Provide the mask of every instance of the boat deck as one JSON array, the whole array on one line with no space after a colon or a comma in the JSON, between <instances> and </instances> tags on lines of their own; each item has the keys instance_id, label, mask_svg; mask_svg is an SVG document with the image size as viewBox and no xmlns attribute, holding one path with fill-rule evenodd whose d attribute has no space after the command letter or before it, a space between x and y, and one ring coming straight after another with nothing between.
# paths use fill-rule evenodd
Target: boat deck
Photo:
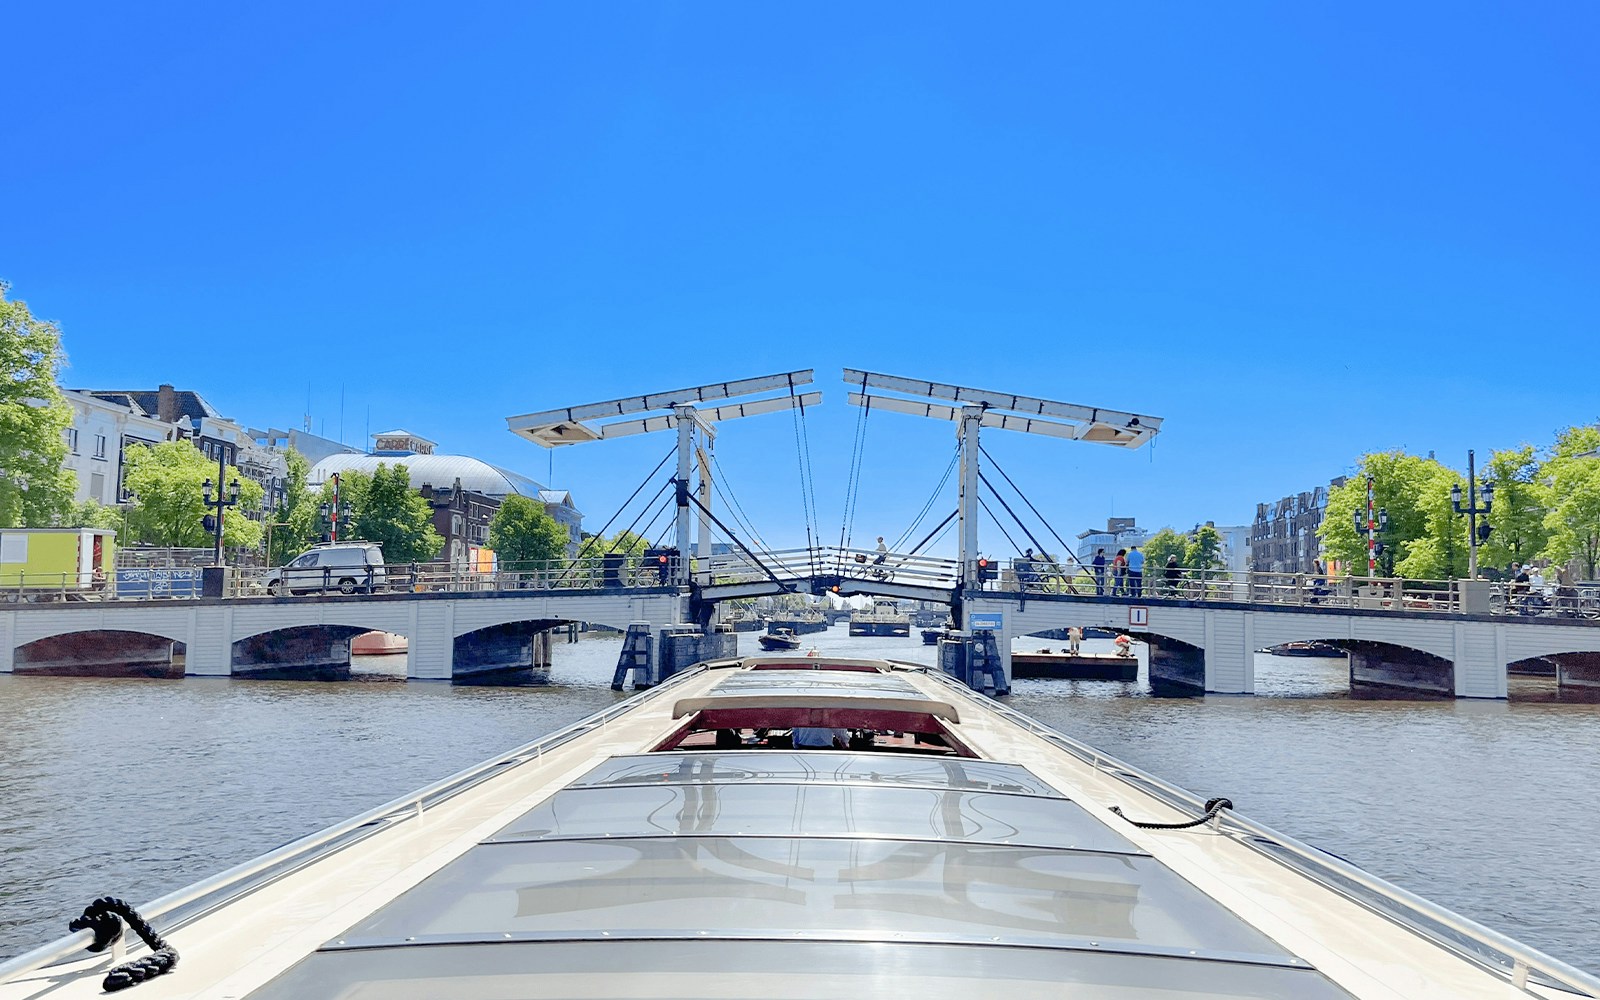
<instances>
[{"instance_id":1,"label":"boat deck","mask_svg":"<svg viewBox=\"0 0 1600 1000\"><path fill-rule=\"evenodd\" d=\"M1081 997L1488 998L1574 995L1514 981L1509 971L1469 959L1213 825L1186 830L1143 830L1108 812L1116 804L1136 818L1171 822L1191 818L1113 761L1063 752L1061 743L935 674L865 669L841 662L752 660L675 679L550 748L526 749L471 786L350 846L298 866L247 896L194 916L169 935L183 957L175 972L137 987L136 997L289 998L744 997ZM0 988L0 998L97 996L107 957L31 972ZM874 730L872 745L848 751L787 749L761 721ZM715 749L717 733L735 733L737 745Z\"/></svg>"}]
</instances>

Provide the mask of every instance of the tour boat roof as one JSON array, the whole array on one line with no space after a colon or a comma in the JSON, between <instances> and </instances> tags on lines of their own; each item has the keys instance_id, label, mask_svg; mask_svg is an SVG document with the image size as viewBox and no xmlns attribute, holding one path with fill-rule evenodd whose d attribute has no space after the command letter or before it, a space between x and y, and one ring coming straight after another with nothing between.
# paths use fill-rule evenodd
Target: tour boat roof
<instances>
[{"instance_id":1,"label":"tour boat roof","mask_svg":"<svg viewBox=\"0 0 1600 1000\"><path fill-rule=\"evenodd\" d=\"M907 994L926 998L1145 997L1423 998L1573 996L1552 985L1600 986L1557 962L1500 938L1438 908L1418 910L1403 893L1330 858L1319 870L1293 841L1235 817L1186 830L1143 830L1107 810L1119 804L1134 818L1190 819L1164 784L965 691L941 676L865 661L753 658L696 669L597 717L457 777L428 797L394 803L382 824L370 817L307 857L285 855L285 869L248 893L194 894L167 916L182 962L174 972L139 986L136 997L232 997L256 1000L566 997L822 997ZM653 750L670 734L717 726L719 712L885 711L922 718L957 739L848 750L739 747ZM96 995L109 959L88 958L0 982L0 998Z\"/></svg>"}]
</instances>

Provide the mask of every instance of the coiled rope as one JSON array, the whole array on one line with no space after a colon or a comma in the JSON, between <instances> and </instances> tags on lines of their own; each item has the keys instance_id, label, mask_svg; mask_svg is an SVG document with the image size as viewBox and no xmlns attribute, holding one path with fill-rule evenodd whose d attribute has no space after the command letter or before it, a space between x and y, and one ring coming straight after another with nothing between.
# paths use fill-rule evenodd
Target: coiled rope
<instances>
[{"instance_id":1,"label":"coiled rope","mask_svg":"<svg viewBox=\"0 0 1600 1000\"><path fill-rule=\"evenodd\" d=\"M120 991L171 971L178 963L178 954L131 905L118 898L104 897L96 899L86 907L82 915L70 922L69 929L73 931L91 929L95 938L89 946L89 951L100 952L112 944L121 934L123 920L134 930L151 950L151 954L112 969L101 983L105 992Z\"/></svg>"},{"instance_id":2,"label":"coiled rope","mask_svg":"<svg viewBox=\"0 0 1600 1000\"><path fill-rule=\"evenodd\" d=\"M1111 806L1109 810L1139 829L1160 830L1177 830L1197 827L1211 820L1224 808L1234 808L1230 799L1218 797L1205 801L1205 814L1195 820L1179 823L1161 823L1143 822L1131 819L1124 814L1119 806Z\"/></svg>"}]
</instances>

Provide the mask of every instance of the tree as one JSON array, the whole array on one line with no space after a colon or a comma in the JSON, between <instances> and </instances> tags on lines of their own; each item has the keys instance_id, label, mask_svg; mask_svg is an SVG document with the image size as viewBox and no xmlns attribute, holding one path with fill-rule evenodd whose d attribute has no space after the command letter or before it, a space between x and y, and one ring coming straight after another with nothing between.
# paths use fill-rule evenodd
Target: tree
<instances>
[{"instance_id":1,"label":"tree","mask_svg":"<svg viewBox=\"0 0 1600 1000\"><path fill-rule=\"evenodd\" d=\"M50 526L67 514L75 491L75 476L61 466L66 456L65 430L71 425L72 414L56 383L65 360L57 324L34 319L24 301L6 299L9 284L0 280L0 527Z\"/></svg>"},{"instance_id":2,"label":"tree","mask_svg":"<svg viewBox=\"0 0 1600 1000\"><path fill-rule=\"evenodd\" d=\"M1582 457L1600 447L1600 427L1572 427L1558 434L1551 456L1541 470L1550 485L1550 509L1544 524L1550 533L1543 555L1560 564L1575 559L1582 563L1587 579L1594 579L1600 558L1600 458Z\"/></svg>"},{"instance_id":3,"label":"tree","mask_svg":"<svg viewBox=\"0 0 1600 1000\"><path fill-rule=\"evenodd\" d=\"M627 530L622 530L608 537L596 535L584 540L578 552L577 558L581 560L598 558L606 554L621 554L633 557L642 557L645 551L651 544L647 539Z\"/></svg>"},{"instance_id":4,"label":"tree","mask_svg":"<svg viewBox=\"0 0 1600 1000\"><path fill-rule=\"evenodd\" d=\"M318 516L318 499L308 486L310 463L298 451L290 449L286 455L287 472L284 495L280 507L273 512L274 524L270 537L269 564L276 566L282 565L315 542L319 536Z\"/></svg>"},{"instance_id":5,"label":"tree","mask_svg":"<svg viewBox=\"0 0 1600 1000\"><path fill-rule=\"evenodd\" d=\"M1525 563L1536 557L1548 542L1549 532L1544 523L1549 514L1550 487L1543 479L1541 466L1531 444L1519 448L1494 451L1484 470L1483 481L1494 486L1492 506L1488 519L1492 529L1491 537L1480 548L1480 565L1505 567L1514 562Z\"/></svg>"},{"instance_id":6,"label":"tree","mask_svg":"<svg viewBox=\"0 0 1600 1000\"><path fill-rule=\"evenodd\" d=\"M432 525L432 507L420 494L413 490L404 464L388 465L380 461L369 480L362 484L355 476L341 475L340 490L341 502L349 501L353 512L350 534L346 535L341 524L341 537L360 538L382 545L386 562L398 563L425 562L434 559L443 547L443 539ZM331 504L331 485L324 489Z\"/></svg>"},{"instance_id":7,"label":"tree","mask_svg":"<svg viewBox=\"0 0 1600 1000\"><path fill-rule=\"evenodd\" d=\"M190 444L180 441L128 447L125 457L127 469L123 482L136 496L128 518L132 538L147 544L176 547L209 547L214 536L203 527L203 518L216 510L205 505L202 484L217 473L212 463ZM226 485L213 484L213 497L219 488L231 495L232 484L239 483L239 506L228 508L224 516L224 541L227 546L250 548L260 546L263 525L248 518L241 511L260 509L264 491L258 483L243 477L235 467L226 469Z\"/></svg>"},{"instance_id":8,"label":"tree","mask_svg":"<svg viewBox=\"0 0 1600 1000\"><path fill-rule=\"evenodd\" d=\"M1185 552L1179 555L1179 562L1187 568L1203 571L1219 568L1224 564L1221 555L1222 542L1220 534L1212 524L1198 526L1190 536Z\"/></svg>"},{"instance_id":9,"label":"tree","mask_svg":"<svg viewBox=\"0 0 1600 1000\"><path fill-rule=\"evenodd\" d=\"M533 568L531 564L551 562L565 557L568 531L546 512L543 504L525 496L513 494L507 497L489 524L488 533L489 546L497 554L500 568L510 570Z\"/></svg>"},{"instance_id":10,"label":"tree","mask_svg":"<svg viewBox=\"0 0 1600 1000\"><path fill-rule=\"evenodd\" d=\"M1166 564L1169 555L1176 555L1180 564L1187 566L1185 560L1190 541L1187 536L1164 527L1151 536L1141 545L1146 557L1146 574L1152 579L1159 574Z\"/></svg>"},{"instance_id":11,"label":"tree","mask_svg":"<svg viewBox=\"0 0 1600 1000\"><path fill-rule=\"evenodd\" d=\"M1365 454L1359 473L1331 491L1319 533L1328 558L1339 560L1352 575L1365 575L1367 564L1367 538L1364 530L1358 533L1353 522L1356 511L1366 512L1366 475L1374 477L1374 510L1386 509L1389 525L1379 540L1391 549L1398 576L1434 579L1464 574L1466 566L1466 530L1450 510L1449 488L1462 477L1436 461L1396 451Z\"/></svg>"},{"instance_id":12,"label":"tree","mask_svg":"<svg viewBox=\"0 0 1600 1000\"><path fill-rule=\"evenodd\" d=\"M124 515L120 509L106 506L91 498L70 505L67 514L62 518L61 525L69 527L85 527L109 529L119 530L119 544L125 544L121 536L121 532L124 526Z\"/></svg>"}]
</instances>

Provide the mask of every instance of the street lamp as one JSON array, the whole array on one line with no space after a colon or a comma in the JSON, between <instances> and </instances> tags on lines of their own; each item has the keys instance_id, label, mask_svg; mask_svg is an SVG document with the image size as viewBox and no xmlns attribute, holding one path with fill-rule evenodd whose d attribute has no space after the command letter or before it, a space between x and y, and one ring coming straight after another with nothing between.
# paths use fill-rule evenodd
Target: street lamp
<instances>
[{"instance_id":1,"label":"street lamp","mask_svg":"<svg viewBox=\"0 0 1600 1000\"><path fill-rule=\"evenodd\" d=\"M223 566L224 512L226 508L239 505L240 483L238 478L234 479L229 488L229 497L225 499L223 495L222 482L225 477L225 466L219 449L219 469L216 496L214 500L212 494L213 482L209 477L202 483L204 506L216 509L216 514L205 516L211 523L208 527L214 531L214 566Z\"/></svg>"},{"instance_id":2,"label":"street lamp","mask_svg":"<svg viewBox=\"0 0 1600 1000\"><path fill-rule=\"evenodd\" d=\"M1375 525L1359 509L1354 512L1355 527L1358 534L1368 533L1370 551L1374 562L1381 559L1383 563L1385 577L1393 577L1393 551L1387 542L1389 526L1389 519L1386 509L1379 507L1376 512Z\"/></svg>"},{"instance_id":3,"label":"street lamp","mask_svg":"<svg viewBox=\"0 0 1600 1000\"><path fill-rule=\"evenodd\" d=\"M1478 515L1488 515L1492 509L1493 491L1493 482L1486 482L1481 489L1482 505L1477 505L1480 494L1476 484L1474 451L1469 450L1469 477L1466 506L1462 506L1462 491L1459 483L1452 485L1450 492L1453 512L1458 515L1466 514L1469 519L1469 579L1477 580L1478 574L1477 548L1480 542L1486 541L1493 529L1487 520L1480 526L1477 521Z\"/></svg>"}]
</instances>

